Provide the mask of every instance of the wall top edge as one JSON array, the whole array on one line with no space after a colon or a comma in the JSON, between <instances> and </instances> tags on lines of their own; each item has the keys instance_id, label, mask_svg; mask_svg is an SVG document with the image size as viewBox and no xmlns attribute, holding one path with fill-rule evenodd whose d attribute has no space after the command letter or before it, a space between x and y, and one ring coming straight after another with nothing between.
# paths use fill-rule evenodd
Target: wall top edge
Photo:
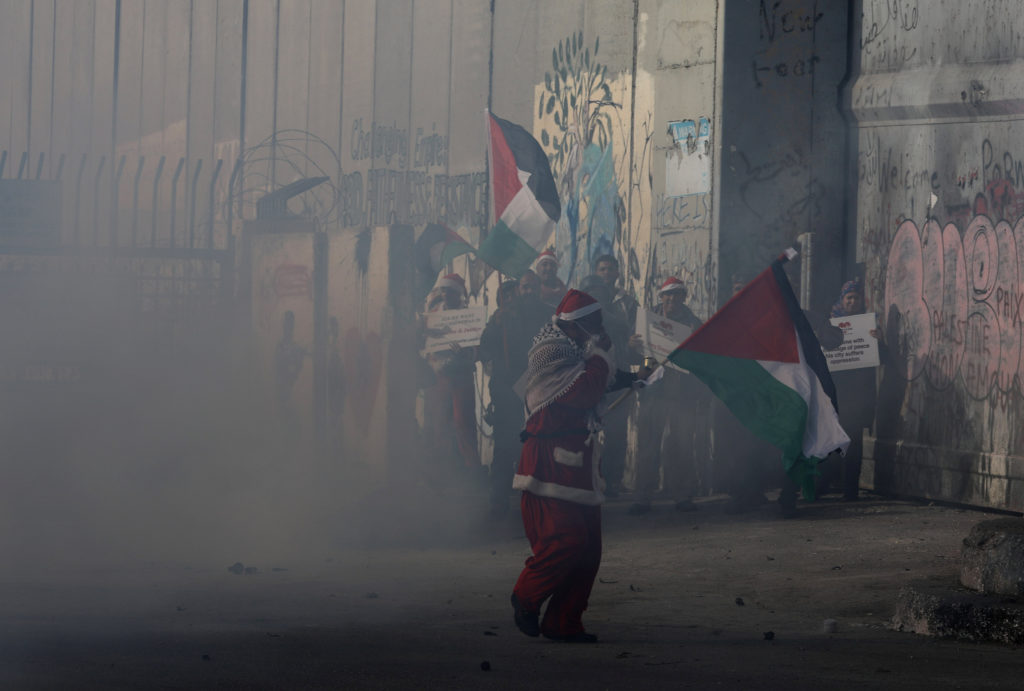
<instances>
[{"instance_id":1,"label":"wall top edge","mask_svg":"<svg viewBox=\"0 0 1024 691\"><path fill-rule=\"evenodd\" d=\"M897 123L904 121L954 120L973 121L980 118L999 117L1024 117L1024 60L1003 63L951 64L913 70L862 75L840 95L842 108L860 124Z\"/></svg>"}]
</instances>

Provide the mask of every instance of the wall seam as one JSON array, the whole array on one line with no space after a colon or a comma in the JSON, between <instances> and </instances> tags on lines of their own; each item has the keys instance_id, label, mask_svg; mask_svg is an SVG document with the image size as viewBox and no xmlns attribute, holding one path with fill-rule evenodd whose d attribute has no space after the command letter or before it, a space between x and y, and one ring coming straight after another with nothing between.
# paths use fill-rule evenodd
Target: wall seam
<instances>
[{"instance_id":1,"label":"wall seam","mask_svg":"<svg viewBox=\"0 0 1024 691\"><path fill-rule=\"evenodd\" d=\"M633 38L630 95L629 137L628 150L629 164L628 169L627 232L631 238L633 234L632 211L634 190L635 154L635 122L636 100L638 53L638 42L639 0L633 0ZM624 262L626 269L623 284L628 285L631 279L632 265L627 256ZM620 251L622 248L622 239L619 238Z\"/></svg>"},{"instance_id":2,"label":"wall seam","mask_svg":"<svg viewBox=\"0 0 1024 691\"><path fill-rule=\"evenodd\" d=\"M276 184L277 131L278 87L280 56L279 52L281 0L277 0L275 7L274 50L272 113L272 122L270 168L270 192L274 191Z\"/></svg>"},{"instance_id":3,"label":"wall seam","mask_svg":"<svg viewBox=\"0 0 1024 691\"><path fill-rule=\"evenodd\" d=\"M35 0L30 4L28 73L26 115L27 119L26 124L26 150L29 155L29 159L31 162L31 153L32 139L31 135L32 123L32 95L33 73L34 41L34 20Z\"/></svg>"}]
</instances>

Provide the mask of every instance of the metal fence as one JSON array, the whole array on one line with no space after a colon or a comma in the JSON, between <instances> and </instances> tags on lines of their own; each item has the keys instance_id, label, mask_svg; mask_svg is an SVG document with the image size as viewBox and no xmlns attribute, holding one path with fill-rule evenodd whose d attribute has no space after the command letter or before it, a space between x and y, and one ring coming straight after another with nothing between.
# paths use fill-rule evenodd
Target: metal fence
<instances>
[{"instance_id":1,"label":"metal fence","mask_svg":"<svg viewBox=\"0 0 1024 691\"><path fill-rule=\"evenodd\" d=\"M10 180L60 182L50 187L60 208L53 229L48 222L34 229L40 232L0 237L0 271L7 273L18 271L73 273L79 277L89 274L117 274L131 284L138 327L168 348L195 337L197 330L217 323L234 296L234 211L230 192L241 170L241 160L230 166L221 159L214 160L118 155L59 155L52 161L41 153L31 158L27 152L21 154L16 165L8 151L0 151L0 184ZM20 184L6 189L31 190L33 186ZM46 208L37 214L49 218Z\"/></svg>"},{"instance_id":2,"label":"metal fence","mask_svg":"<svg viewBox=\"0 0 1024 691\"><path fill-rule=\"evenodd\" d=\"M16 168L7 150L0 152L0 179L61 181L61 212L60 247L141 248L179 250L227 250L229 245L234 211L230 193L241 170L241 157L228 169L223 159L211 160L144 156L115 156L82 154L72 159L64 154L57 155L55 164L42 152L31 162L28 152L22 152ZM50 170L50 175L44 178L44 170Z\"/></svg>"}]
</instances>

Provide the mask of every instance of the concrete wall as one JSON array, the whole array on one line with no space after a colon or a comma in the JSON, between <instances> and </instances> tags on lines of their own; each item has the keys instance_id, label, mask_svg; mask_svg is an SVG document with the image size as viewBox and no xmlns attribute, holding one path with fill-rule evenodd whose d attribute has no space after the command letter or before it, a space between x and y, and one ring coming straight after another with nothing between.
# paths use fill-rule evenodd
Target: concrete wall
<instances>
[{"instance_id":1,"label":"concrete wall","mask_svg":"<svg viewBox=\"0 0 1024 691\"><path fill-rule=\"evenodd\" d=\"M847 3L816 0L735 0L726 3L722 123L721 230L718 276L728 285L734 272L751 278L805 233L813 233L810 306L821 312L833 302L841 283L845 193L847 181L846 128L838 104L838 90L846 72Z\"/></svg>"},{"instance_id":2,"label":"concrete wall","mask_svg":"<svg viewBox=\"0 0 1024 691\"><path fill-rule=\"evenodd\" d=\"M894 363L884 369L869 474L875 485L889 491L1024 511L1021 361L1021 296L1024 291L1023 152L1018 144L1024 127L1020 83L1024 25L1018 2L979 0L967 3L865 0L855 4L858 21L854 38L856 79L845 99L857 120L856 259L865 265L867 301L885 325Z\"/></svg>"},{"instance_id":3,"label":"concrete wall","mask_svg":"<svg viewBox=\"0 0 1024 691\"><path fill-rule=\"evenodd\" d=\"M44 153L43 177L54 177L64 154L64 219L87 218L86 230L118 240L132 223L131 197L139 190L141 215L155 210L157 244L168 243L173 211L179 229L192 208L210 211L209 230L217 247L255 215L256 199L299 178L324 175L328 182L290 201L289 210L314 219L329 236L327 317L338 321L337 347L350 359L371 357L411 309L411 289L392 267L427 221L447 224L474 243L489 225L484 108L532 130L550 156L565 211L552 241L563 260L562 276L574 284L587 273L593 256L610 250L621 258L625 288L649 305L655 287L672 274L691 285L690 306L705 319L721 302L720 284L734 271L757 271L800 234L814 233L816 257L841 257L845 247L869 265L870 297L878 303L886 292L885 269L898 218L923 219L925 197L888 188L897 178L930 187L936 163L919 164L930 139L879 123L913 115L883 82L936 63L918 32L927 19L912 0L866 5L868 29L853 68L864 62L851 106L876 139L861 136L860 154L896 147L893 157L860 166L875 171L856 211L857 239L846 233L846 133L837 106L837 90L848 70L846 4L809 0L558 0L219 0L199 3L182 0L34 0L0 4L0 149L9 150L6 178L24 153L31 162ZM942 10L961 24L937 27L965 45L942 53L943 65L999 58L963 10ZM1005 177L1004 150L1013 157L1009 125L977 141L979 186ZM956 99L957 117L995 117L1010 101L992 101L990 80L983 74ZM812 294L821 310L830 303L847 266L835 258L814 261ZM404 391L371 367L352 374L381 397L358 412L375 417ZM478 263L456 261L485 304L494 288ZM70 178L81 169L101 204L87 194L76 214ZM948 175L961 176L954 154L941 154ZM172 206L170 180L180 160L181 177ZM984 19L1002 36L995 3ZM389 350L383 369L405 362ZM880 167L896 165L900 173L879 175Z\"/></svg>"}]
</instances>

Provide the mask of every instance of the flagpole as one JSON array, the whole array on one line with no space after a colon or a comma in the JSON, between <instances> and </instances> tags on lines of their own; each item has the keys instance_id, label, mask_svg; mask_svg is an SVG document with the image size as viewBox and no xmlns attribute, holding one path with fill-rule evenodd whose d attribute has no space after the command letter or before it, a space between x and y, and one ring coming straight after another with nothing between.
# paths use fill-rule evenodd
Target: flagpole
<instances>
[{"instance_id":1,"label":"flagpole","mask_svg":"<svg viewBox=\"0 0 1024 691\"><path fill-rule=\"evenodd\" d=\"M776 259L776 262L785 263L795 258L799 254L796 249L789 247ZM634 391L631 387L611 403L605 410L606 415L617 407ZM669 357L667 356L660 361L656 367L652 368L652 373L659 367L663 367L669 362ZM676 350L683 345L681 344Z\"/></svg>"},{"instance_id":2,"label":"flagpole","mask_svg":"<svg viewBox=\"0 0 1024 691\"><path fill-rule=\"evenodd\" d=\"M486 105L484 109L485 121L486 153L485 166L485 174L487 175L489 188L488 210L491 218L490 226L493 227L497 221L494 203L494 184L493 173L490 169L493 163L493 141L491 135L491 117L489 109Z\"/></svg>"},{"instance_id":3,"label":"flagpole","mask_svg":"<svg viewBox=\"0 0 1024 691\"><path fill-rule=\"evenodd\" d=\"M632 387L625 391L606 408L605 413L606 415L621 404L628 396L634 392ZM658 367L664 367L668 362L668 356L658 363L652 370L652 373L658 369Z\"/></svg>"}]
</instances>

